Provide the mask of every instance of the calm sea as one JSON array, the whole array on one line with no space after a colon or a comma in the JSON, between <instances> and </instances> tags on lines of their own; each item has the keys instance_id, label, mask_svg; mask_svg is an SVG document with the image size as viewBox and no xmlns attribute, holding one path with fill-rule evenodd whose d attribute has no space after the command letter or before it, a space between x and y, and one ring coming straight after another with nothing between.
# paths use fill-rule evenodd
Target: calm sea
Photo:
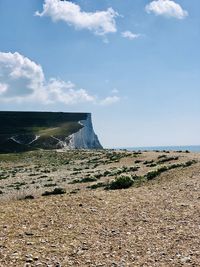
<instances>
[{"instance_id":1,"label":"calm sea","mask_svg":"<svg viewBox=\"0 0 200 267\"><path fill-rule=\"evenodd\" d=\"M145 147L128 147L118 148L121 149L126 149L132 151L136 151L140 150L142 151L146 150L148 151L157 150L161 151L165 150L172 151L185 151L187 150L193 152L200 152L200 145L194 145L190 146L161 146Z\"/></svg>"}]
</instances>

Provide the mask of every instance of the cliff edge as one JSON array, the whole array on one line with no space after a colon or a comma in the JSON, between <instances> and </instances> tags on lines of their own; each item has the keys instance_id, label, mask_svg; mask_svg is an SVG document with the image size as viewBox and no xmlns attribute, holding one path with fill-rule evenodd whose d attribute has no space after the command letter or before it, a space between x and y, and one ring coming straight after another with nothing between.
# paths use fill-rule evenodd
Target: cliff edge
<instances>
[{"instance_id":1,"label":"cliff edge","mask_svg":"<svg viewBox=\"0 0 200 267\"><path fill-rule=\"evenodd\" d=\"M0 130L0 153L27 151L37 149L101 149L102 147L97 136L94 132L90 113L74 113L52 112L8 112L2 111L0 114L0 123L2 126Z\"/></svg>"}]
</instances>

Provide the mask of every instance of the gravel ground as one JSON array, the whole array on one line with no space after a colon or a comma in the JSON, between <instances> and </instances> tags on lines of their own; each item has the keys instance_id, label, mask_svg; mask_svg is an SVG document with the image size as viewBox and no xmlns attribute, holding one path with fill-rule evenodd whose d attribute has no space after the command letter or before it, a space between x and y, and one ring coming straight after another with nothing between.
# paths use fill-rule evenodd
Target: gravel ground
<instances>
[{"instance_id":1,"label":"gravel ground","mask_svg":"<svg viewBox=\"0 0 200 267\"><path fill-rule=\"evenodd\" d=\"M179 155L179 161L183 162L187 160L196 159L197 163L186 168L177 168L163 173L154 179L143 184L139 187L132 187L128 189L106 191L102 189L94 190L86 189L86 186L81 184L78 193L74 194L69 193L73 186L72 184L69 191L66 185L67 194L43 197L39 196L31 200L15 200L11 198L2 200L0 211L0 267L43 266L55 267L64 266L102 267L149 266L167 267L176 266L200 266L200 154L171 153L167 156ZM128 156L121 158L119 163L110 163L103 167L99 164L98 169L125 165L130 166L133 161L132 154ZM143 160L156 160L160 154L155 152L145 152L138 159ZM2 160L0 166L11 168L18 163L10 163ZM140 162L141 173L147 171Z\"/></svg>"}]
</instances>

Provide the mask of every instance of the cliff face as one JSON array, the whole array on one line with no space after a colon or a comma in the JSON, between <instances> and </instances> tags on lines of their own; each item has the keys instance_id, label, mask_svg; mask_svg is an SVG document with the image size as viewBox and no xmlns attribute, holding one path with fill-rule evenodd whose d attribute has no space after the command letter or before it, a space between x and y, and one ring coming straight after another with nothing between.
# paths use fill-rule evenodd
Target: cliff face
<instances>
[{"instance_id":1,"label":"cliff face","mask_svg":"<svg viewBox=\"0 0 200 267\"><path fill-rule=\"evenodd\" d=\"M70 141L69 142L69 147L72 148L81 148L85 149L90 148L94 149L97 148L102 148L97 136L94 132L91 118L91 114L88 114L86 120L83 120L79 122L82 127L80 130L73 134L69 137Z\"/></svg>"},{"instance_id":2,"label":"cliff face","mask_svg":"<svg viewBox=\"0 0 200 267\"><path fill-rule=\"evenodd\" d=\"M70 149L98 149L102 148L97 136L94 132L90 113L71 113L37 112L0 112L0 123L3 127L0 128L0 152L15 152L39 149L57 149L61 148Z\"/></svg>"}]
</instances>

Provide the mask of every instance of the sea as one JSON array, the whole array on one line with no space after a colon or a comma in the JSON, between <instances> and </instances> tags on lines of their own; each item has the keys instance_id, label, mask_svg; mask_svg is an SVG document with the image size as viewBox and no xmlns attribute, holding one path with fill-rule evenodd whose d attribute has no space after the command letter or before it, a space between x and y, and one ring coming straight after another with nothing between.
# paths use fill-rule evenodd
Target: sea
<instances>
[{"instance_id":1,"label":"sea","mask_svg":"<svg viewBox=\"0 0 200 267\"><path fill-rule=\"evenodd\" d=\"M165 151L185 151L187 150L191 152L200 152L200 145L193 145L189 146L190 145L186 146L160 146L144 147L126 147L114 148L117 149L125 149L129 151Z\"/></svg>"}]
</instances>

